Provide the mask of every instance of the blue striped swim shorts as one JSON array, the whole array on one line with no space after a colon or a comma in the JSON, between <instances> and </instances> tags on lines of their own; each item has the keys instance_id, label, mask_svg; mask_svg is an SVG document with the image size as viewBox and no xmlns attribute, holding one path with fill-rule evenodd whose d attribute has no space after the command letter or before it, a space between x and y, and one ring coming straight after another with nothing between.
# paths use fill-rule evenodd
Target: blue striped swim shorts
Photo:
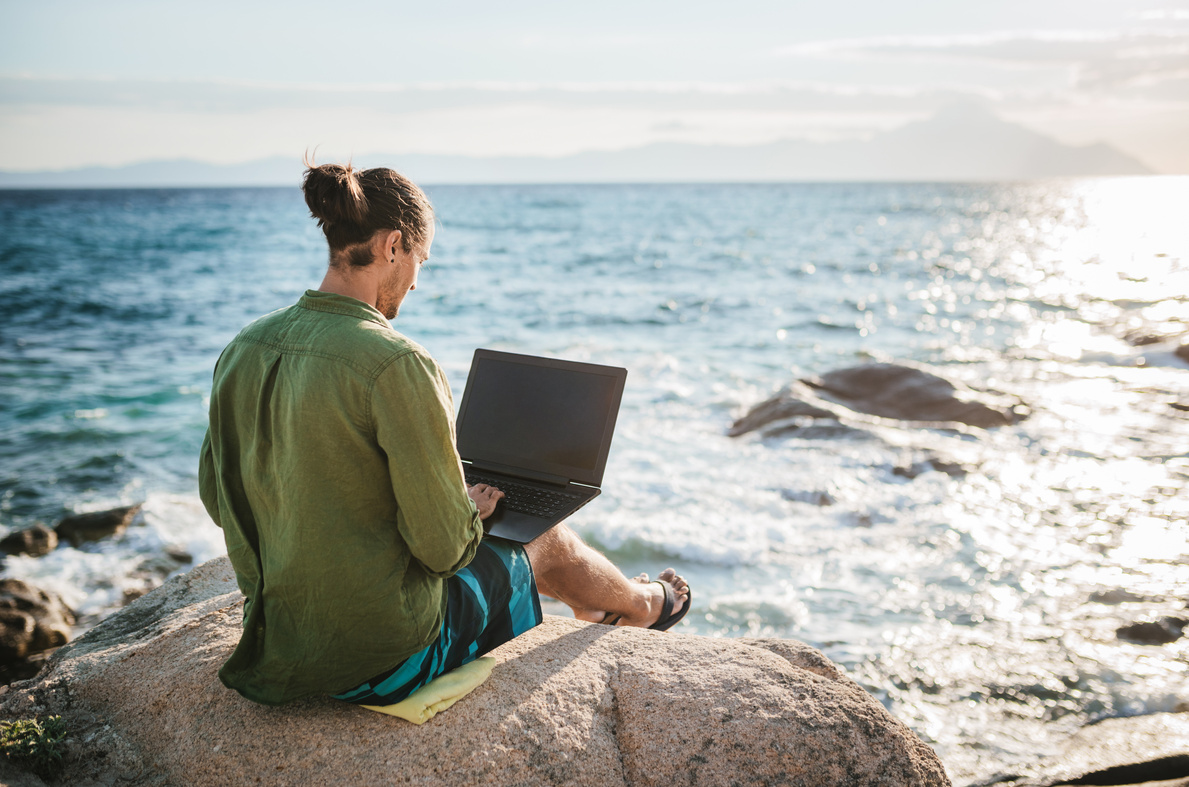
<instances>
[{"instance_id":1,"label":"blue striped swim shorts","mask_svg":"<svg viewBox=\"0 0 1189 787\"><path fill-rule=\"evenodd\" d=\"M446 581L447 604L443 623L438 638L424 649L394 667L335 697L351 703L382 706L399 702L435 678L475 659L541 623L542 613L536 585L528 558L521 545L496 538L485 538L480 544L474 560Z\"/></svg>"}]
</instances>

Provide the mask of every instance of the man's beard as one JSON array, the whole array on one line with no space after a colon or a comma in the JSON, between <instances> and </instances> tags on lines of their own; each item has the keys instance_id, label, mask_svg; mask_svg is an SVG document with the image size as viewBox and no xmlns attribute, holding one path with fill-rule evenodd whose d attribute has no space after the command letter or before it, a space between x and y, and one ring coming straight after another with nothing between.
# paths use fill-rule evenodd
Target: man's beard
<instances>
[{"instance_id":1,"label":"man's beard","mask_svg":"<svg viewBox=\"0 0 1189 787\"><path fill-rule=\"evenodd\" d=\"M376 308L390 321L398 315L402 298L400 293L397 272L395 271L382 283L377 296Z\"/></svg>"}]
</instances>

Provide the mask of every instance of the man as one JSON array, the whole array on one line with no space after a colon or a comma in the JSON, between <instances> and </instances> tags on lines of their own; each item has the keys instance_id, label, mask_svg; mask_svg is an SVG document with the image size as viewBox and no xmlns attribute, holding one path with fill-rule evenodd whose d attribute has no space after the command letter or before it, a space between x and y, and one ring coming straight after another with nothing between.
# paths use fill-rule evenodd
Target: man
<instances>
[{"instance_id":1,"label":"man","mask_svg":"<svg viewBox=\"0 0 1189 787\"><path fill-rule=\"evenodd\" d=\"M567 603L581 620L666 629L685 616L690 596L687 583L668 568L656 582L627 578L562 524L525 546L483 536L482 519L491 515L503 493L485 484L467 488L454 444L453 404L446 378L426 351L390 326L430 252L434 234L433 209L419 188L392 170L310 165L303 186L307 203L327 238L331 258L325 279L296 303L247 326L226 349L215 367L208 431L200 459L200 492L207 511L222 529L245 601L244 628L239 645L219 673L224 683L254 701L275 705L320 692L374 707L398 702L432 679L476 658L541 621L538 591Z\"/></svg>"}]
</instances>

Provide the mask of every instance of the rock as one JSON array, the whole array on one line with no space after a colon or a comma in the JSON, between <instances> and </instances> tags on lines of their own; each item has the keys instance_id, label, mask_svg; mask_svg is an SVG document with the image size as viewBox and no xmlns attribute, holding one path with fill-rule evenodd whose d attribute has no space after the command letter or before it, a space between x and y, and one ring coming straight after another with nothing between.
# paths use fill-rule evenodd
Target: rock
<instances>
[{"instance_id":1,"label":"rock","mask_svg":"<svg viewBox=\"0 0 1189 787\"><path fill-rule=\"evenodd\" d=\"M492 652L498 663L490 679L455 707L420 727L323 697L275 708L256 705L220 685L215 672L237 643L243 604L225 557L174 578L58 651L38 680L13 685L0 695L0 717L61 713L77 741L90 735L89 743L68 750L67 774L75 780L115 781L129 776L187 785L324 784L567 785L776 784L823 785L949 785L944 769L932 750L814 648L789 640L730 640L611 627L548 616L542 626Z\"/></svg>"},{"instance_id":2,"label":"rock","mask_svg":"<svg viewBox=\"0 0 1189 787\"><path fill-rule=\"evenodd\" d=\"M1175 356L1189 364L1189 344L1182 344L1174 350Z\"/></svg>"},{"instance_id":3,"label":"rock","mask_svg":"<svg viewBox=\"0 0 1189 787\"><path fill-rule=\"evenodd\" d=\"M836 422L804 424L786 421L779 426L767 428L763 432L763 438L768 439L794 436L799 439L807 440L871 439L875 436L868 431Z\"/></svg>"},{"instance_id":4,"label":"rock","mask_svg":"<svg viewBox=\"0 0 1189 787\"><path fill-rule=\"evenodd\" d=\"M157 584L179 568L182 564L173 557L167 554L163 554L143 559L131 573L130 577L138 579L157 579Z\"/></svg>"},{"instance_id":5,"label":"rock","mask_svg":"<svg viewBox=\"0 0 1189 787\"><path fill-rule=\"evenodd\" d=\"M144 585L125 588L122 592L122 601L125 606L142 597L153 589L153 586Z\"/></svg>"},{"instance_id":6,"label":"rock","mask_svg":"<svg viewBox=\"0 0 1189 787\"><path fill-rule=\"evenodd\" d=\"M1149 323L1143 324L1128 331L1123 334L1123 339L1134 347L1142 347L1165 343L1179 339L1185 335L1185 325L1178 321L1166 321L1168 322Z\"/></svg>"},{"instance_id":7,"label":"rock","mask_svg":"<svg viewBox=\"0 0 1189 787\"><path fill-rule=\"evenodd\" d=\"M137 504L108 510L77 515L64 518L54 527L58 537L69 541L73 546L78 547L83 543L121 534L141 510L142 504Z\"/></svg>"},{"instance_id":8,"label":"rock","mask_svg":"<svg viewBox=\"0 0 1189 787\"><path fill-rule=\"evenodd\" d=\"M1133 623L1119 628L1116 633L1119 638L1141 644L1167 644L1175 641L1183 635L1183 630L1189 623L1189 619L1177 617L1165 616L1156 621L1142 622Z\"/></svg>"},{"instance_id":9,"label":"rock","mask_svg":"<svg viewBox=\"0 0 1189 787\"><path fill-rule=\"evenodd\" d=\"M833 371L821 376L794 381L769 399L757 405L730 426L727 434L732 437L761 429L766 437L795 431L800 435L816 420L846 421L858 414L922 423L959 423L984 428L1014 424L1027 416L1023 403L974 391L923 369L898 364L874 363ZM855 432L854 427L838 422L837 429Z\"/></svg>"},{"instance_id":10,"label":"rock","mask_svg":"<svg viewBox=\"0 0 1189 787\"><path fill-rule=\"evenodd\" d=\"M182 564L177 555L167 549L164 554L145 558L126 576L127 581L139 583L125 587L122 592L122 602L126 605L139 598L161 585L164 579L180 568Z\"/></svg>"},{"instance_id":11,"label":"rock","mask_svg":"<svg viewBox=\"0 0 1189 787\"><path fill-rule=\"evenodd\" d=\"M1146 346L1163 342L1169 339L1170 336L1143 330L1127 332L1123 339L1133 346L1139 347Z\"/></svg>"},{"instance_id":12,"label":"rock","mask_svg":"<svg viewBox=\"0 0 1189 787\"><path fill-rule=\"evenodd\" d=\"M933 470L955 478L964 478L970 471L966 466L958 462L949 461L938 458L928 460Z\"/></svg>"},{"instance_id":13,"label":"rock","mask_svg":"<svg viewBox=\"0 0 1189 787\"><path fill-rule=\"evenodd\" d=\"M836 497L828 491L816 490L809 490L801 491L789 489L780 490L781 499L791 502L798 502L807 503L821 507L834 505L837 501Z\"/></svg>"},{"instance_id":14,"label":"rock","mask_svg":"<svg viewBox=\"0 0 1189 787\"><path fill-rule=\"evenodd\" d=\"M1159 344L1171 344L1180 340L1186 336L1186 323L1179 318L1161 319L1147 319L1139 315L1133 314L1124 324L1117 327L1115 331L1122 336L1123 340L1135 347L1146 347Z\"/></svg>"},{"instance_id":15,"label":"rock","mask_svg":"<svg viewBox=\"0 0 1189 787\"><path fill-rule=\"evenodd\" d=\"M811 392L798 382L784 388L772 397L754 407L744 416L734 422L728 431L728 436L735 437L761 428L775 425L779 427L797 427L816 419L832 419L836 416L831 410L806 402L803 397L807 395L813 397Z\"/></svg>"},{"instance_id":16,"label":"rock","mask_svg":"<svg viewBox=\"0 0 1189 787\"><path fill-rule=\"evenodd\" d=\"M865 512L853 512L844 517L844 521L849 521L852 527L865 528L871 528L877 525L886 524L890 523L894 520L889 516L878 511L869 511Z\"/></svg>"},{"instance_id":17,"label":"rock","mask_svg":"<svg viewBox=\"0 0 1189 787\"><path fill-rule=\"evenodd\" d=\"M1135 593L1126 589L1120 588L1095 591L1089 595L1089 601L1106 605L1115 605L1126 603L1147 601L1149 597Z\"/></svg>"},{"instance_id":18,"label":"rock","mask_svg":"<svg viewBox=\"0 0 1189 787\"><path fill-rule=\"evenodd\" d=\"M69 641L75 618L74 613L55 595L31 586L18 579L0 579L0 684L30 678L39 671L44 661L44 652L62 645Z\"/></svg>"},{"instance_id":19,"label":"rock","mask_svg":"<svg viewBox=\"0 0 1189 787\"><path fill-rule=\"evenodd\" d=\"M831 372L816 378L807 378L802 381L813 389L821 398L841 404L851 410L890 419L924 422L957 422L976 427L989 428L1014 424L1024 418L1022 402L1010 402L968 389L923 369L890 363L872 363Z\"/></svg>"},{"instance_id":20,"label":"rock","mask_svg":"<svg viewBox=\"0 0 1189 787\"><path fill-rule=\"evenodd\" d=\"M43 524L38 523L32 527L9 534L0 540L0 549L9 554L19 555L21 554L40 557L54 550L58 544L58 537L55 531Z\"/></svg>"},{"instance_id":21,"label":"rock","mask_svg":"<svg viewBox=\"0 0 1189 787\"><path fill-rule=\"evenodd\" d=\"M143 559L134 570L127 575L128 580L137 581L140 585L127 587L123 591L123 603L128 604L161 585L164 579L180 569L183 564L193 560L192 554L179 547L173 546L165 549L163 554Z\"/></svg>"},{"instance_id":22,"label":"rock","mask_svg":"<svg viewBox=\"0 0 1189 787\"><path fill-rule=\"evenodd\" d=\"M913 479L925 472L933 471L940 472L955 478L962 478L969 474L970 468L959 462L935 456L915 462L896 466L892 470L893 475Z\"/></svg>"},{"instance_id":23,"label":"rock","mask_svg":"<svg viewBox=\"0 0 1189 787\"><path fill-rule=\"evenodd\" d=\"M998 779L993 783L1015 787L1053 787L1070 784L1103 785L1135 785L1173 780L1174 785L1189 775L1189 713L1157 713L1138 717L1107 719L1083 728L1067 742L1062 753L1039 764L1031 773L1012 779Z\"/></svg>"},{"instance_id":24,"label":"rock","mask_svg":"<svg viewBox=\"0 0 1189 787\"><path fill-rule=\"evenodd\" d=\"M46 787L45 782L34 774L26 772L18 768L15 764L11 764L6 758L0 757L0 785L7 787Z\"/></svg>"}]
</instances>

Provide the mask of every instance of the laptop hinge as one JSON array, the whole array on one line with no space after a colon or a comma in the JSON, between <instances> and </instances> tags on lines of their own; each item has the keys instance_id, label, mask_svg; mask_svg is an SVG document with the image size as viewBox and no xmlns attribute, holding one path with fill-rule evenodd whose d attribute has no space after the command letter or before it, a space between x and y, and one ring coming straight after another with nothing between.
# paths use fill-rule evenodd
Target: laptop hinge
<instances>
[{"instance_id":1,"label":"laptop hinge","mask_svg":"<svg viewBox=\"0 0 1189 787\"><path fill-rule=\"evenodd\" d=\"M566 477L489 462L472 462L466 462L473 469L477 471L490 471L540 482L563 486L569 484L571 480Z\"/></svg>"}]
</instances>

